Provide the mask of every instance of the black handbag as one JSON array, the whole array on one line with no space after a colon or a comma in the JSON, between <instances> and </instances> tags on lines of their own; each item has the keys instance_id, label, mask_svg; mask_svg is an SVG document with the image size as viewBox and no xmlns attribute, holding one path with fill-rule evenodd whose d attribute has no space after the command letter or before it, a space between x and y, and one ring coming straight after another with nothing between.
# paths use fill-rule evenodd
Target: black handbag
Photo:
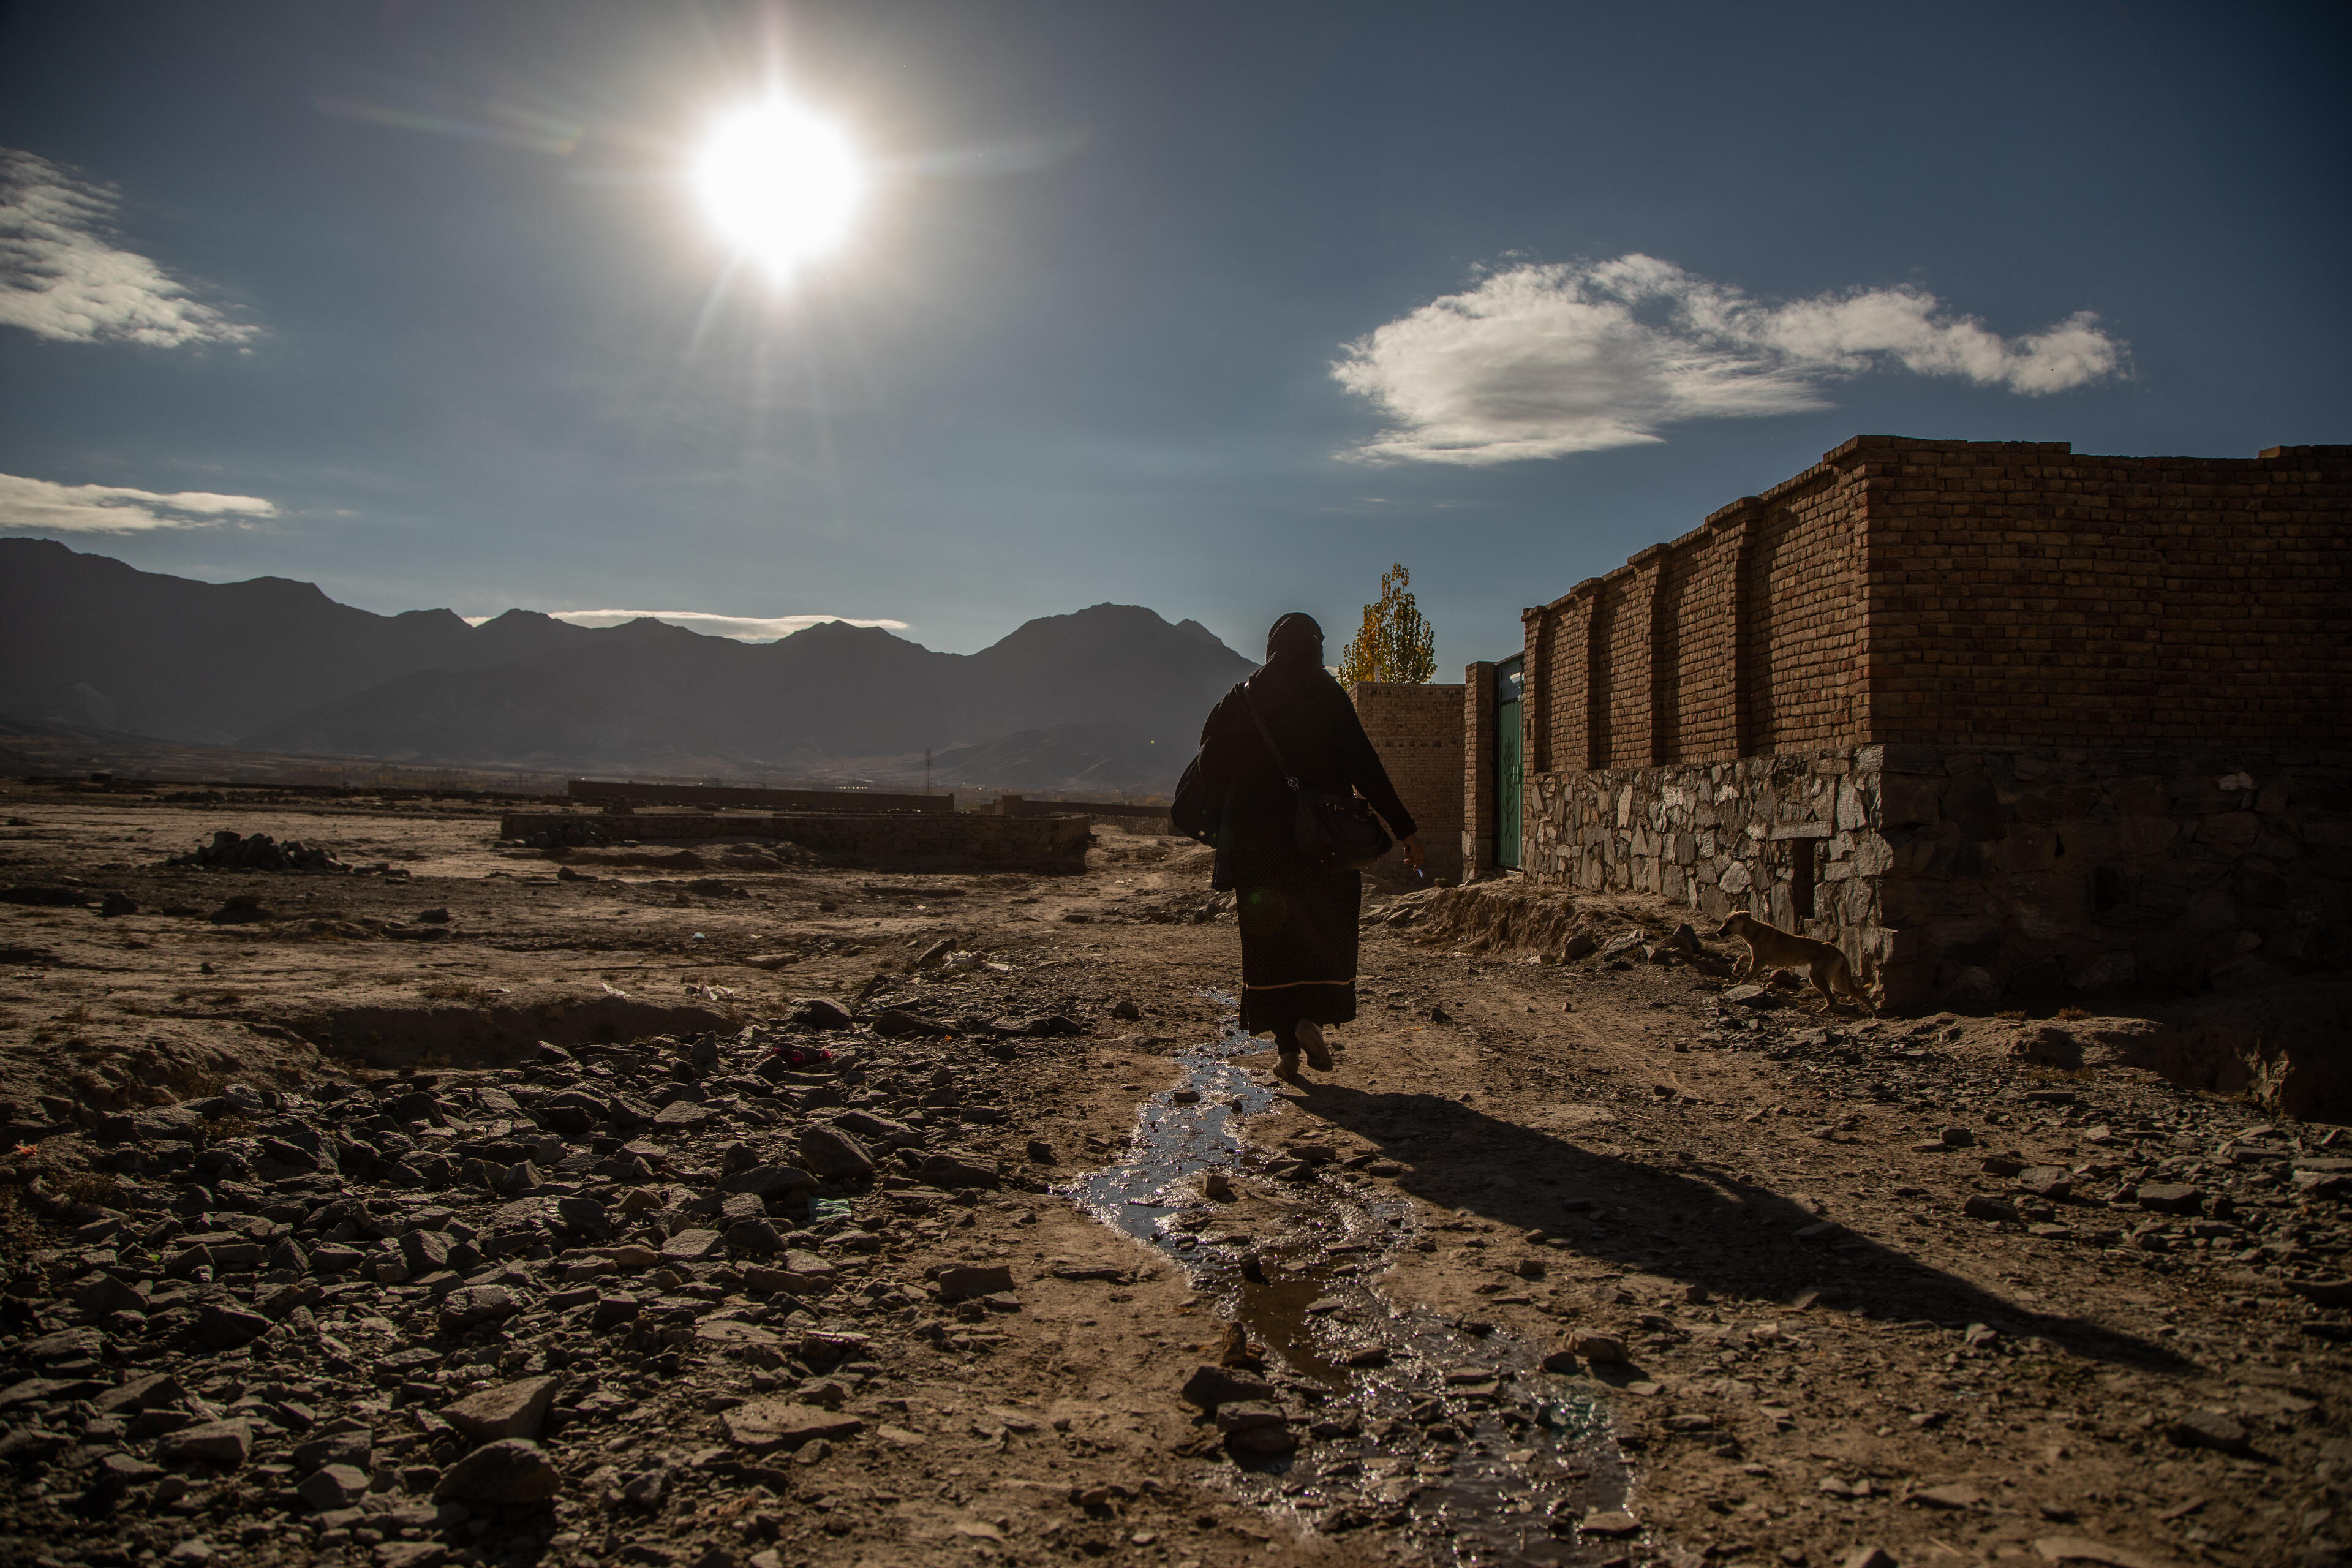
<instances>
[{"instance_id":1,"label":"black handbag","mask_svg":"<svg viewBox=\"0 0 2352 1568\"><path fill-rule=\"evenodd\" d=\"M1339 795L1305 789L1290 770L1270 731L1263 723L1245 682L1240 689L1255 725L1296 798L1295 837L1301 853L1329 868L1358 868L1380 859L1393 845L1394 839L1366 800L1355 794Z\"/></svg>"},{"instance_id":2,"label":"black handbag","mask_svg":"<svg viewBox=\"0 0 2352 1568\"><path fill-rule=\"evenodd\" d=\"M1197 752L1181 776L1171 805L1171 825L1174 833L1204 844L1213 843L1219 831L1222 802L1212 798L1202 774L1202 758Z\"/></svg>"}]
</instances>

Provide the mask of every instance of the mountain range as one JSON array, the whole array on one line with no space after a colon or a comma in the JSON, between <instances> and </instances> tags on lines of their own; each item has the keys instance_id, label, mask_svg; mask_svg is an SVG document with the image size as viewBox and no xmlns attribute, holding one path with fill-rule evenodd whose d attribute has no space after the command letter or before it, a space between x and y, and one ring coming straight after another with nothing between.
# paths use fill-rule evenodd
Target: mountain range
<instances>
[{"instance_id":1,"label":"mountain range","mask_svg":"<svg viewBox=\"0 0 2352 1568\"><path fill-rule=\"evenodd\" d=\"M646 619L593 630L518 608L476 626L445 608L383 616L333 602L314 584L271 577L216 585L151 573L44 540L0 539L0 714L174 741L274 752L586 773L918 779L926 748L941 786L1163 792L1172 785L1216 697L1255 667L1195 621L1169 622L1147 607L1108 605L1034 620L974 655L939 653L880 629L824 621L768 645L740 643Z\"/></svg>"}]
</instances>

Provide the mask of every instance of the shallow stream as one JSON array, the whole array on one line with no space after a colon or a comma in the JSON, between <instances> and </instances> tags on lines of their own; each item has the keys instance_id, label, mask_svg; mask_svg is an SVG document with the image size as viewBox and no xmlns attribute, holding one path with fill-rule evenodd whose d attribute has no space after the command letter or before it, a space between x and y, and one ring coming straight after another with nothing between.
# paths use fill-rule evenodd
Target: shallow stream
<instances>
[{"instance_id":1,"label":"shallow stream","mask_svg":"<svg viewBox=\"0 0 2352 1568\"><path fill-rule=\"evenodd\" d=\"M1277 1457L1236 1456L1242 1491L1328 1534L1371 1526L1400 1528L1465 1563L1580 1563L1622 1556L1624 1543L1577 1536L1587 1515L1622 1510L1630 1481L1603 1407L1570 1380L1540 1371L1541 1352L1485 1323L1396 1305L1378 1287L1393 1252L1418 1240L1413 1205L1330 1163L1301 1166L1243 1146L1239 1124L1275 1107L1277 1086L1234 1059L1265 1050L1228 1014L1216 1035L1179 1056L1180 1082L1140 1106L1137 1130L1116 1163L1079 1179L1065 1194L1104 1223L1171 1257L1223 1321L1238 1324L1256 1348L1302 1441L1297 1452ZM1250 1223L1223 1218L1244 1205L1206 1198L1202 1178L1221 1171L1252 1196Z\"/></svg>"}]
</instances>

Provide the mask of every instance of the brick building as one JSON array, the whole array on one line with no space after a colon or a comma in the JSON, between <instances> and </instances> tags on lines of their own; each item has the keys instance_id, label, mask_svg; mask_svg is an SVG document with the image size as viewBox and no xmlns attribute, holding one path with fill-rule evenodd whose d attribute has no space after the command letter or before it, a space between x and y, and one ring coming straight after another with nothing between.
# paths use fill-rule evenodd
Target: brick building
<instances>
[{"instance_id":1,"label":"brick building","mask_svg":"<svg viewBox=\"0 0 2352 1568\"><path fill-rule=\"evenodd\" d=\"M1424 872L1432 884L1460 879L1463 816L1464 689L1461 685L1357 682L1348 689L1358 713L1400 797L1414 816L1425 855Z\"/></svg>"},{"instance_id":2,"label":"brick building","mask_svg":"<svg viewBox=\"0 0 2352 1568\"><path fill-rule=\"evenodd\" d=\"M1524 616L1523 873L1533 885L1655 893L1712 918L1735 909L1840 942L1894 1006L1966 1002L2126 983L2227 986L2352 963L2352 447L2274 447L2252 459L2082 457L2062 443L1979 443L1862 437L1793 478ZM1474 700L1465 710L1465 821L1492 823L1495 743ZM1492 832L1468 835L1473 867L1491 858Z\"/></svg>"}]
</instances>

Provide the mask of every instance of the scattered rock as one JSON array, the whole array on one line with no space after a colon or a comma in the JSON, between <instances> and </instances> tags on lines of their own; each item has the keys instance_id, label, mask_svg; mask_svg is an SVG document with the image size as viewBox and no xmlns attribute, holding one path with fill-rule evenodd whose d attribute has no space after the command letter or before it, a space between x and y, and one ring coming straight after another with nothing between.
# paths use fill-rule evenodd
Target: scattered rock
<instances>
[{"instance_id":1,"label":"scattered rock","mask_svg":"<svg viewBox=\"0 0 2352 1568\"><path fill-rule=\"evenodd\" d=\"M235 1469L244 1465L252 1447L252 1424L241 1416L185 1426L165 1435L158 1444L158 1455L168 1461L194 1461L224 1469Z\"/></svg>"},{"instance_id":2,"label":"scattered rock","mask_svg":"<svg viewBox=\"0 0 2352 1568\"><path fill-rule=\"evenodd\" d=\"M366 1495L371 1488L371 1478L367 1472L352 1465L337 1463L323 1466L299 1483L296 1489L299 1496L314 1509L321 1512L352 1506Z\"/></svg>"},{"instance_id":3,"label":"scattered rock","mask_svg":"<svg viewBox=\"0 0 2352 1568\"><path fill-rule=\"evenodd\" d=\"M77 1283L72 1297L74 1303L85 1311L101 1317L117 1311L143 1310L148 1301L127 1284L110 1274L100 1273Z\"/></svg>"},{"instance_id":4,"label":"scattered rock","mask_svg":"<svg viewBox=\"0 0 2352 1568\"><path fill-rule=\"evenodd\" d=\"M194 1329L195 1338L206 1348L217 1351L238 1348L262 1336L273 1326L267 1317L233 1303L213 1302L205 1306L199 1313Z\"/></svg>"},{"instance_id":5,"label":"scattered rock","mask_svg":"<svg viewBox=\"0 0 2352 1568\"><path fill-rule=\"evenodd\" d=\"M2244 1453L2251 1447L2247 1430L2231 1415L2216 1411L2200 1410L2188 1413L2173 1420L2166 1428L2166 1438L2178 1447L2212 1449L2227 1453Z\"/></svg>"},{"instance_id":6,"label":"scattered rock","mask_svg":"<svg viewBox=\"0 0 2352 1568\"><path fill-rule=\"evenodd\" d=\"M667 1238L662 1247L662 1258L681 1262L695 1262L710 1257L720 1249L723 1243L719 1232L709 1228L690 1227L680 1230Z\"/></svg>"},{"instance_id":7,"label":"scattered rock","mask_svg":"<svg viewBox=\"0 0 2352 1568\"><path fill-rule=\"evenodd\" d=\"M1230 1447L1245 1452L1265 1455L1288 1453L1298 1447L1297 1437L1288 1427L1286 1415L1276 1406L1265 1401L1234 1401L1223 1403L1214 1409L1216 1424Z\"/></svg>"},{"instance_id":8,"label":"scattered rock","mask_svg":"<svg viewBox=\"0 0 2352 1568\"><path fill-rule=\"evenodd\" d=\"M2137 1202L2142 1209L2168 1214L2191 1214L2200 1211L2205 1195L2201 1189L2192 1185L2173 1184L2143 1184L2137 1191Z\"/></svg>"},{"instance_id":9,"label":"scattered rock","mask_svg":"<svg viewBox=\"0 0 2352 1568\"><path fill-rule=\"evenodd\" d=\"M803 1164L819 1177L831 1178L864 1175L875 1169L872 1158L856 1138L838 1128L813 1124L802 1130L797 1145Z\"/></svg>"},{"instance_id":10,"label":"scattered rock","mask_svg":"<svg viewBox=\"0 0 2352 1568\"><path fill-rule=\"evenodd\" d=\"M980 1188L994 1189L1003 1186L1003 1177L992 1168L954 1154L941 1153L923 1157L917 1165L917 1173L922 1181L935 1186L950 1189Z\"/></svg>"},{"instance_id":11,"label":"scattered rock","mask_svg":"<svg viewBox=\"0 0 2352 1568\"><path fill-rule=\"evenodd\" d=\"M441 1300L438 1316L439 1328L444 1334L458 1335L483 1324L499 1321L515 1313L520 1308L510 1291L498 1285L458 1289L451 1291Z\"/></svg>"},{"instance_id":12,"label":"scattered rock","mask_svg":"<svg viewBox=\"0 0 2352 1568\"><path fill-rule=\"evenodd\" d=\"M473 1444L484 1444L509 1438L537 1439L562 1379L551 1374L515 1381L472 1394L442 1412L445 1419Z\"/></svg>"},{"instance_id":13,"label":"scattered rock","mask_svg":"<svg viewBox=\"0 0 2352 1568\"><path fill-rule=\"evenodd\" d=\"M956 1302L1013 1290L1014 1283L1011 1269L1006 1265L950 1267L942 1270L934 1278L943 1301Z\"/></svg>"},{"instance_id":14,"label":"scattered rock","mask_svg":"<svg viewBox=\"0 0 2352 1568\"><path fill-rule=\"evenodd\" d=\"M436 1501L457 1501L513 1506L541 1503L553 1500L562 1490L562 1478L555 1464L532 1440L508 1438L488 1443L462 1457L445 1471L432 1493Z\"/></svg>"},{"instance_id":15,"label":"scattered rock","mask_svg":"<svg viewBox=\"0 0 2352 1568\"><path fill-rule=\"evenodd\" d=\"M959 1025L949 1021L927 1017L901 1008L893 1007L885 1011L873 1026L876 1033L885 1038L927 1037L933 1038L949 1038L961 1032Z\"/></svg>"},{"instance_id":16,"label":"scattered rock","mask_svg":"<svg viewBox=\"0 0 2352 1568\"><path fill-rule=\"evenodd\" d=\"M730 1440L740 1447L758 1450L779 1447L793 1449L814 1440L846 1437L864 1429L862 1418L812 1405L782 1400L758 1401L721 1413L720 1421Z\"/></svg>"},{"instance_id":17,"label":"scattered rock","mask_svg":"<svg viewBox=\"0 0 2352 1568\"><path fill-rule=\"evenodd\" d=\"M2099 1568L2169 1568L2168 1564L2148 1555L2127 1549L2078 1537L2042 1537L2031 1542L2033 1552L2051 1563L2088 1563ZM1894 1568L1891 1559L1883 1568Z\"/></svg>"},{"instance_id":18,"label":"scattered rock","mask_svg":"<svg viewBox=\"0 0 2352 1568\"><path fill-rule=\"evenodd\" d=\"M794 1000L789 1022L801 1026L828 1032L854 1027L856 1021L850 1010L826 997L807 997Z\"/></svg>"},{"instance_id":19,"label":"scattered rock","mask_svg":"<svg viewBox=\"0 0 2352 1568\"><path fill-rule=\"evenodd\" d=\"M1272 1401L1276 1391L1270 1383L1222 1366L1202 1365L1196 1368L1180 1392L1181 1399L1212 1412L1227 1403Z\"/></svg>"},{"instance_id":20,"label":"scattered rock","mask_svg":"<svg viewBox=\"0 0 2352 1568\"><path fill-rule=\"evenodd\" d=\"M2319 1307L2328 1309L2352 1308L2352 1279L2290 1279L2285 1282L2290 1291Z\"/></svg>"}]
</instances>

